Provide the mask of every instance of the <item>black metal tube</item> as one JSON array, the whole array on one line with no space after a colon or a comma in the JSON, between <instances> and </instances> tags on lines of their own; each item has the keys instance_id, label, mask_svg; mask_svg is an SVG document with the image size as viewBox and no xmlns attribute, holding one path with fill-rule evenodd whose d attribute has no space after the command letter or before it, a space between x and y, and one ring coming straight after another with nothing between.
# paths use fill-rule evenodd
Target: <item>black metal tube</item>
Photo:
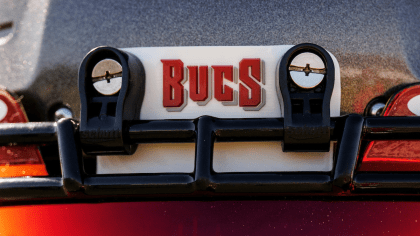
<instances>
[{"instance_id":1,"label":"black metal tube","mask_svg":"<svg viewBox=\"0 0 420 236\"><path fill-rule=\"evenodd\" d=\"M220 119L214 118L213 121L214 134L219 141L255 141L278 140L283 140L284 126L283 118L251 119ZM128 141L131 143L145 143L168 142L193 142L196 137L194 120L177 121L163 120L161 121L133 121L126 124L128 131ZM331 134L332 138L336 138L333 136L335 120L331 122ZM336 120L341 118L335 118Z\"/></svg>"},{"instance_id":2,"label":"black metal tube","mask_svg":"<svg viewBox=\"0 0 420 236\"><path fill-rule=\"evenodd\" d=\"M75 125L71 119L61 119L57 124L58 145L60 157L60 161L62 170L62 175L64 187L67 191L77 191L81 189L83 185L81 170L81 149L76 145L75 134Z\"/></svg>"},{"instance_id":3,"label":"black metal tube","mask_svg":"<svg viewBox=\"0 0 420 236\"><path fill-rule=\"evenodd\" d=\"M375 192L398 193L402 193L411 192L415 191L417 194L420 189L420 174L406 173L360 173L355 176L353 182L354 187L356 192Z\"/></svg>"},{"instance_id":4,"label":"black metal tube","mask_svg":"<svg viewBox=\"0 0 420 236\"><path fill-rule=\"evenodd\" d=\"M177 142L182 142L189 141L193 142L195 137L195 125L192 120L178 121L172 121L166 120L164 121L140 121L133 123L133 122L126 124L130 127L128 129L129 141L133 143L156 142L162 142L166 141Z\"/></svg>"},{"instance_id":5,"label":"black metal tube","mask_svg":"<svg viewBox=\"0 0 420 236\"><path fill-rule=\"evenodd\" d=\"M328 192L332 190L331 179L328 173L322 174L274 173L232 173L228 174L216 174L212 176L213 187L215 192L232 193L246 192L253 193L287 193L310 192Z\"/></svg>"},{"instance_id":6,"label":"black metal tube","mask_svg":"<svg viewBox=\"0 0 420 236\"><path fill-rule=\"evenodd\" d=\"M195 163L195 178L196 186L197 190L201 191L205 191L210 185L210 181L212 169L214 140L213 129L213 125L214 121L212 117L205 116L198 119L197 130L196 152Z\"/></svg>"},{"instance_id":7,"label":"black metal tube","mask_svg":"<svg viewBox=\"0 0 420 236\"><path fill-rule=\"evenodd\" d=\"M66 192L83 191L88 195L141 194L188 194L198 191L209 191L219 193L310 193L332 192L333 185L346 190L354 185L355 192L367 193L371 192L388 193L417 193L420 189L420 174L388 173L361 173L353 176L361 139L371 140L420 139L420 119L416 117L372 117L364 118L358 115L351 115L347 117L334 118L331 122L331 129L338 140L337 162L334 171L334 178L328 173L215 173L212 167L214 139L238 141L247 140L281 140L283 136L283 119L219 119L207 116L201 117L197 120L173 121L134 121L125 124L127 139L131 142L190 142L196 140L195 174L149 174L114 176L98 176L85 177L82 170L81 151L77 139L76 123L68 118L55 123L0 124L0 144L6 145L10 143L29 144L58 142L63 178L12 178L0 180L0 199L26 199L52 197L66 197Z\"/></svg>"},{"instance_id":8,"label":"black metal tube","mask_svg":"<svg viewBox=\"0 0 420 236\"><path fill-rule=\"evenodd\" d=\"M255 139L258 140L265 139L276 140L280 140L283 138L284 130L284 124L283 119L276 119L217 119L214 124L215 134L218 138L224 139L245 140L251 140Z\"/></svg>"},{"instance_id":9,"label":"black metal tube","mask_svg":"<svg viewBox=\"0 0 420 236\"><path fill-rule=\"evenodd\" d=\"M393 140L416 139L420 139L420 117L366 117L363 132L363 139L368 140Z\"/></svg>"},{"instance_id":10,"label":"black metal tube","mask_svg":"<svg viewBox=\"0 0 420 236\"><path fill-rule=\"evenodd\" d=\"M333 184L345 190L349 189L353 177L358 155L361 138L361 134L363 126L363 117L358 115L351 115L346 119L342 136L338 142L338 151L336 167L335 168Z\"/></svg>"},{"instance_id":11,"label":"black metal tube","mask_svg":"<svg viewBox=\"0 0 420 236\"><path fill-rule=\"evenodd\" d=\"M56 197L64 197L67 195L63 189L63 185L62 181L60 177L47 177L45 178L6 178L0 179L0 199L8 199L12 200L21 199L47 198Z\"/></svg>"},{"instance_id":12,"label":"black metal tube","mask_svg":"<svg viewBox=\"0 0 420 236\"><path fill-rule=\"evenodd\" d=\"M30 123L10 123L0 124L0 145L9 145L10 143L17 144L44 144L53 143L57 141L56 132L56 123L50 122L32 122Z\"/></svg>"},{"instance_id":13,"label":"black metal tube","mask_svg":"<svg viewBox=\"0 0 420 236\"><path fill-rule=\"evenodd\" d=\"M89 195L106 195L129 194L166 194L187 193L191 193L194 191L194 187L193 183L194 181L193 177L187 174L145 174L138 176L103 176L87 177L84 179L85 189L85 193Z\"/></svg>"}]
</instances>

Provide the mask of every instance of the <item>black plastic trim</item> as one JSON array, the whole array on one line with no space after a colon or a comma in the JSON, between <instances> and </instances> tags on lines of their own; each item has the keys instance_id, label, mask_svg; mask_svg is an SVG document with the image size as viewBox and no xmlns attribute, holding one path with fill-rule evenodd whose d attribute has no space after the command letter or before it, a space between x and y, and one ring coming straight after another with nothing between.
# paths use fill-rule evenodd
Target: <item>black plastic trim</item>
<instances>
[{"instance_id":1,"label":"black plastic trim","mask_svg":"<svg viewBox=\"0 0 420 236\"><path fill-rule=\"evenodd\" d=\"M327 51L321 47L315 44L304 43L295 46L288 50L283 56L280 62L278 72L278 81L283 101L284 127L284 136L282 146L284 152L328 152L330 149L330 103L335 81L335 69L333 60ZM326 73L321 83L313 88L307 89L296 85L291 78L290 74L289 67L294 58L302 53L312 53L319 56L325 66ZM315 99L321 101L321 105L319 112L313 112L310 103ZM298 100L302 102L301 109L294 110L292 100Z\"/></svg>"}]
</instances>

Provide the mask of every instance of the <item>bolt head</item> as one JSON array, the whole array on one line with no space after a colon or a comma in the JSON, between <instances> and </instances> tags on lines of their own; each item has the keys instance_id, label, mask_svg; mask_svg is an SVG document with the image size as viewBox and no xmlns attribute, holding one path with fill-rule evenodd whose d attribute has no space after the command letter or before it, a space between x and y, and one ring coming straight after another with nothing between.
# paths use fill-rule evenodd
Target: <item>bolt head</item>
<instances>
[{"instance_id":1,"label":"bolt head","mask_svg":"<svg viewBox=\"0 0 420 236\"><path fill-rule=\"evenodd\" d=\"M370 113L370 115L375 116L379 116L385 106L385 104L383 103L378 103L374 104L371 108Z\"/></svg>"},{"instance_id":2,"label":"bolt head","mask_svg":"<svg viewBox=\"0 0 420 236\"><path fill-rule=\"evenodd\" d=\"M122 83L122 67L120 63L112 59L104 59L97 63L94 67L92 71L92 79L94 88L102 95L112 95L117 93L121 89Z\"/></svg>"},{"instance_id":3,"label":"bolt head","mask_svg":"<svg viewBox=\"0 0 420 236\"><path fill-rule=\"evenodd\" d=\"M296 56L292 61L289 67L290 75L295 84L300 87L306 89L310 89L315 87L321 83L324 78L325 70L325 65L322 60L319 56L313 53L308 52L304 52Z\"/></svg>"},{"instance_id":4,"label":"bolt head","mask_svg":"<svg viewBox=\"0 0 420 236\"><path fill-rule=\"evenodd\" d=\"M2 100L0 98L0 121L2 121L6 116L8 112L8 107L6 103Z\"/></svg>"},{"instance_id":5,"label":"bolt head","mask_svg":"<svg viewBox=\"0 0 420 236\"><path fill-rule=\"evenodd\" d=\"M69 108L65 107L60 107L62 108L57 109L54 114L55 121L57 121L63 118L73 118L73 113Z\"/></svg>"}]
</instances>

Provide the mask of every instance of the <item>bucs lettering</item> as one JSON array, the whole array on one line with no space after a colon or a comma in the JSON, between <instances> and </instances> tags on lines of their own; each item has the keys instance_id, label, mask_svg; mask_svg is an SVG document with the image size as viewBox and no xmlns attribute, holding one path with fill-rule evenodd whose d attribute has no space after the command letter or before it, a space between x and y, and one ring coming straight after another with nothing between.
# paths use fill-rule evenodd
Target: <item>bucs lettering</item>
<instances>
[{"instance_id":1,"label":"bucs lettering","mask_svg":"<svg viewBox=\"0 0 420 236\"><path fill-rule=\"evenodd\" d=\"M265 83L262 74L262 66L261 59L256 58L254 59L242 59L239 63L239 93L231 87L224 83L224 79L238 85L238 80L235 74L235 68L231 65L193 66L188 66L184 67L184 63L180 59L170 60L160 60L163 64L163 106L169 111L180 111L187 105L188 97L199 105L204 106L211 100L213 95L216 100L227 106L234 106L238 105L247 111L255 110L259 110L265 105L265 90L260 85ZM189 93L183 86L189 79Z\"/></svg>"}]
</instances>

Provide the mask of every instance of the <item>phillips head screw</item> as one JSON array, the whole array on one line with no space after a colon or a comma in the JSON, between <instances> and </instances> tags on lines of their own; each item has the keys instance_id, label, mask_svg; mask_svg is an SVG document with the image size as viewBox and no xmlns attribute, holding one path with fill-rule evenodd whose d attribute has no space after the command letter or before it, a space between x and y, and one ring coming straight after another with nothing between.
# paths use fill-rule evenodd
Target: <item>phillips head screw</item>
<instances>
[{"instance_id":1,"label":"phillips head screw","mask_svg":"<svg viewBox=\"0 0 420 236\"><path fill-rule=\"evenodd\" d=\"M122 84L122 67L120 63L112 59L105 59L98 62L94 67L92 71L92 82L94 87L100 94L105 95L113 95L120 91Z\"/></svg>"},{"instance_id":2,"label":"phillips head screw","mask_svg":"<svg viewBox=\"0 0 420 236\"><path fill-rule=\"evenodd\" d=\"M290 64L289 69L290 75L295 84L302 88L306 89L310 89L315 87L321 83L324 78L326 71L325 66L321 58L317 55L313 53L309 52L303 52L298 55L294 58Z\"/></svg>"}]
</instances>

